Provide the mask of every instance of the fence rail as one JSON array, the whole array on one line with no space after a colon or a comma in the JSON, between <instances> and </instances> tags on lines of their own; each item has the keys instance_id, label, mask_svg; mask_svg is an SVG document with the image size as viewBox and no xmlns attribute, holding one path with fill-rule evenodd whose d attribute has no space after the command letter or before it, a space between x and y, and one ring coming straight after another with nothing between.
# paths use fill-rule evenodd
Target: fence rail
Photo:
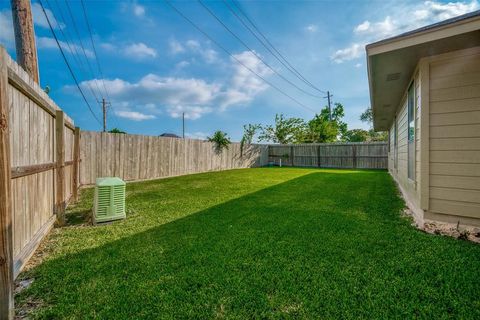
<instances>
[{"instance_id":1,"label":"fence rail","mask_svg":"<svg viewBox=\"0 0 480 320\"><path fill-rule=\"evenodd\" d=\"M267 145L247 145L242 152L239 143L232 143L227 150L217 153L212 142L198 140L124 134L116 134L87 131L82 131L80 141L81 164L80 169L80 181L82 185L94 184L97 177L106 176L117 176L127 181L144 180L182 175L195 173L262 166L267 164Z\"/></svg>"},{"instance_id":2,"label":"fence rail","mask_svg":"<svg viewBox=\"0 0 480 320\"><path fill-rule=\"evenodd\" d=\"M75 138L79 133L73 122L30 77L25 71L10 58L4 48L0 46L0 318L13 310L13 281L20 272L43 238L57 220L61 225L66 205L72 197L76 196L79 181L74 176L78 171L78 153L73 152L79 148Z\"/></svg>"},{"instance_id":3,"label":"fence rail","mask_svg":"<svg viewBox=\"0 0 480 320\"><path fill-rule=\"evenodd\" d=\"M269 145L268 161L270 164L287 166L306 167L335 168L351 168L374 169L386 169L388 164L387 160L388 144L383 142L362 143L339 143L317 144L272 145Z\"/></svg>"}]
</instances>

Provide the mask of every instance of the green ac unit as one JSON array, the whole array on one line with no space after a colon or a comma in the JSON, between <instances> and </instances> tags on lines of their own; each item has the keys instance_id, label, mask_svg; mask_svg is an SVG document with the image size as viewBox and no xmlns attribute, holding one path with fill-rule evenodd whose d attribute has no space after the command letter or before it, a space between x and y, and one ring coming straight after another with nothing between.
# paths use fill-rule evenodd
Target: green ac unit
<instances>
[{"instance_id":1,"label":"green ac unit","mask_svg":"<svg viewBox=\"0 0 480 320\"><path fill-rule=\"evenodd\" d=\"M106 177L104 178L97 178L96 181L94 204L94 222L98 223L122 219L126 218L125 209L125 201L126 185L124 181L116 177Z\"/></svg>"}]
</instances>

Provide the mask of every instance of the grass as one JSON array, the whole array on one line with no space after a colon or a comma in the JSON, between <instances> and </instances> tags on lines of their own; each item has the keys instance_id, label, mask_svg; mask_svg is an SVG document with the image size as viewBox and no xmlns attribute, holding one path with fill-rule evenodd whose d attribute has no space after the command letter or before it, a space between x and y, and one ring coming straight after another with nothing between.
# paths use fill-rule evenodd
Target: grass
<instances>
[{"instance_id":1,"label":"grass","mask_svg":"<svg viewBox=\"0 0 480 320\"><path fill-rule=\"evenodd\" d=\"M147 182L127 184L127 220L103 226L88 226L76 225L54 230L45 247L49 254L44 262L21 276L36 278L32 285L17 297L17 306L34 301L42 303L32 317L61 319L216 318L242 319L253 318L480 318L480 246L456 239L426 234L411 227L410 222L399 213L404 206L388 173L379 171L354 171L278 168L262 168L200 174ZM69 210L71 224L79 223L92 206L93 189L86 189L78 205Z\"/></svg>"}]
</instances>

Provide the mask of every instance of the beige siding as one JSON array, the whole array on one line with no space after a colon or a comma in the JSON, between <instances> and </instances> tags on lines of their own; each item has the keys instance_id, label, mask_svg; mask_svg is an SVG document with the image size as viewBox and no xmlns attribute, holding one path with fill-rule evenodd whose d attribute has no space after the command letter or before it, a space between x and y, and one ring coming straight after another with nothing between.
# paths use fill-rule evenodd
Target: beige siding
<instances>
[{"instance_id":1,"label":"beige siding","mask_svg":"<svg viewBox=\"0 0 480 320\"><path fill-rule=\"evenodd\" d=\"M415 165L415 176L413 180L408 178L408 121L407 94L408 86L405 90L405 93L396 115L397 127L397 134L398 140L397 144L398 162L396 170L394 167L395 158L394 145L394 132L395 124L392 123L390 130L390 142L389 165L389 171L398 183L409 205L414 207L414 211L418 211L420 207L420 194L421 156L420 152L421 112L421 90L420 73L415 71L415 76L411 79L414 81L415 109L415 153L414 157Z\"/></svg>"},{"instance_id":2,"label":"beige siding","mask_svg":"<svg viewBox=\"0 0 480 320\"><path fill-rule=\"evenodd\" d=\"M429 113L430 121L430 149L429 153L430 167L429 209L425 214L425 218L464 224L480 225L480 48L476 48L452 53L430 59L430 77L429 81L430 103Z\"/></svg>"}]
</instances>

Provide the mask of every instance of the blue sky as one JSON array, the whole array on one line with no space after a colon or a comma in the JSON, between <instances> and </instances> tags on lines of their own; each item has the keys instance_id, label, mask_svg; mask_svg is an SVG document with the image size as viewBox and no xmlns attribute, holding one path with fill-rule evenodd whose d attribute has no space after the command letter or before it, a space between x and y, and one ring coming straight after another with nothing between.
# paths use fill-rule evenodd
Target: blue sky
<instances>
[{"instance_id":1,"label":"blue sky","mask_svg":"<svg viewBox=\"0 0 480 320\"><path fill-rule=\"evenodd\" d=\"M71 20L65 0L43 0L56 32L85 94L100 119L101 111L92 91L100 98L105 87L111 102L108 120L108 128L117 127L131 133L156 135L166 132L181 134L181 113L186 113L186 134L192 137L203 138L218 129L225 131L235 140L241 139L243 124L250 123L270 124L276 113L308 119L314 115L310 108L318 112L326 103L322 93L308 86L281 64L248 31L222 1L203 2L215 15L248 45L249 49L236 39L197 1L172 1L174 6L231 53L233 58L188 23L163 1L96 1L84 0L103 77L98 70L80 1L70 1L70 7L75 23ZM458 15L480 9L478 0L461 2L423 1L237 1L238 5L275 47L301 75L317 88L333 93L333 101L344 104L348 128L368 128L358 118L362 111L369 106L369 98L364 44ZM41 86L51 88L50 95L65 112L84 130L101 130L100 126L90 113L75 86L51 34L38 2L32 1L39 59ZM0 1L0 42L14 58L15 53L9 1ZM251 73L245 66L252 70L279 89L274 89ZM281 93L284 92L305 106L300 105ZM304 91L279 78L279 74ZM228 4L241 15L229 0ZM93 72L89 71L88 62L92 67ZM302 91L321 97L313 97Z\"/></svg>"}]
</instances>

